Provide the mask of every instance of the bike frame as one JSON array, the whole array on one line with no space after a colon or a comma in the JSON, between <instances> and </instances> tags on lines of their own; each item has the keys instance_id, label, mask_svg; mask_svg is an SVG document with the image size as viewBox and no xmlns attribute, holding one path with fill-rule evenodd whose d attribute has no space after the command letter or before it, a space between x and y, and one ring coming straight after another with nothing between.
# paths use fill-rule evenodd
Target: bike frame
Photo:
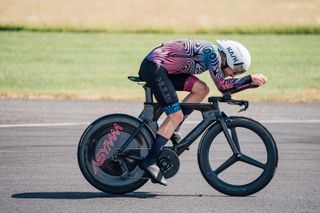
<instances>
[{"instance_id":1,"label":"bike frame","mask_svg":"<svg viewBox=\"0 0 320 213\"><path fill-rule=\"evenodd\" d=\"M237 156L241 155L240 154L238 142L233 139L228 131L226 123L228 122L229 118L225 113L220 111L218 102L227 102L233 104L244 106L246 107L242 110L246 110L248 107L248 102L244 101L232 100L230 96L226 97L213 97L209 98L209 103L180 103L181 108L196 110L201 112L203 119L199 124L195 127L177 144L172 146L172 149L178 154L176 155L181 155L209 126L216 122L220 124L228 142L233 152ZM143 128L147 125L155 135L157 131L158 127L157 122L163 112L162 107L158 103L154 103L153 99L153 95L150 88L145 85L143 87L145 91L145 97L144 108L138 117L143 121L141 124L131 136L124 144L119 150L119 155L124 150L138 133Z\"/></svg>"}]
</instances>

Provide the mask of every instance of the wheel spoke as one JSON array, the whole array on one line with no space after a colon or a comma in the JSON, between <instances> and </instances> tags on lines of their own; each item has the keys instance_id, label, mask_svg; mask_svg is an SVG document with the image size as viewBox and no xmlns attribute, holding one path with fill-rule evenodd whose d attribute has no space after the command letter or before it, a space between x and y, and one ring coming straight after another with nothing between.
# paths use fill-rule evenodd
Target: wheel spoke
<instances>
[{"instance_id":1,"label":"wheel spoke","mask_svg":"<svg viewBox=\"0 0 320 213\"><path fill-rule=\"evenodd\" d=\"M233 155L221 165L213 172L216 173L217 175L219 174L232 165L237 161L237 159L235 155Z\"/></svg>"},{"instance_id":2,"label":"wheel spoke","mask_svg":"<svg viewBox=\"0 0 320 213\"><path fill-rule=\"evenodd\" d=\"M240 160L253 166L258 167L262 169L264 169L266 165L246 155L242 154L240 158Z\"/></svg>"},{"instance_id":3,"label":"wheel spoke","mask_svg":"<svg viewBox=\"0 0 320 213\"><path fill-rule=\"evenodd\" d=\"M232 128L231 130L232 138L236 146L240 152L241 152L238 138L237 133L235 128Z\"/></svg>"}]
</instances>

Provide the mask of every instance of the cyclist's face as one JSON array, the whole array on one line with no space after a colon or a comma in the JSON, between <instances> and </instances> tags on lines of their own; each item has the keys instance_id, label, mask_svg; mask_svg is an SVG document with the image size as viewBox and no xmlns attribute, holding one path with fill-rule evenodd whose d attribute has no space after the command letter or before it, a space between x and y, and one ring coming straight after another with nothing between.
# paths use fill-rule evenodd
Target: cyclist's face
<instances>
[{"instance_id":1,"label":"cyclist's face","mask_svg":"<svg viewBox=\"0 0 320 213\"><path fill-rule=\"evenodd\" d=\"M233 77L236 75L235 70L229 67L224 68L223 70L225 77L230 77L228 76Z\"/></svg>"},{"instance_id":2,"label":"cyclist's face","mask_svg":"<svg viewBox=\"0 0 320 213\"><path fill-rule=\"evenodd\" d=\"M223 70L225 77L229 77L227 76L233 77L237 75L239 75L245 72L246 71L242 70L233 69L229 67L225 67Z\"/></svg>"}]
</instances>

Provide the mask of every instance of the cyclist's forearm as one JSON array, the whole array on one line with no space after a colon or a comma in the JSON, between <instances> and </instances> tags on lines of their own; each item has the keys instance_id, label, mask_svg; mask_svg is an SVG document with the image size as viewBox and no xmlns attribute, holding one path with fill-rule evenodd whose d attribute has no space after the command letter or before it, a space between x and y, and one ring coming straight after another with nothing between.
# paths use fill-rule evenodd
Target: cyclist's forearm
<instances>
[{"instance_id":1,"label":"cyclist's forearm","mask_svg":"<svg viewBox=\"0 0 320 213\"><path fill-rule=\"evenodd\" d=\"M252 79L250 75L248 75L241 78L238 78L226 79L223 81L216 84L218 89L221 93L229 93L231 91L236 89L237 88L245 86L251 83L252 83Z\"/></svg>"}]
</instances>

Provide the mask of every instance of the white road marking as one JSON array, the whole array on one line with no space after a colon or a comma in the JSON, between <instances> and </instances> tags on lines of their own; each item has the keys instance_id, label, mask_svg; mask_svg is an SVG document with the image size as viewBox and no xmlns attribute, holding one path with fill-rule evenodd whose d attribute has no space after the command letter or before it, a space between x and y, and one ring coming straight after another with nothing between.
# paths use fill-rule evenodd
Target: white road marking
<instances>
[{"instance_id":1,"label":"white road marking","mask_svg":"<svg viewBox=\"0 0 320 213\"><path fill-rule=\"evenodd\" d=\"M255 120L261 123L267 123L265 124L271 123L269 124L278 123L299 124L317 123L320 123L320 120ZM185 121L186 124L196 124L200 122L201 121Z\"/></svg>"},{"instance_id":2,"label":"white road marking","mask_svg":"<svg viewBox=\"0 0 320 213\"><path fill-rule=\"evenodd\" d=\"M4 128L21 127L51 127L68 126L76 126L89 125L89 123L27 123L23 124L0 124L0 128Z\"/></svg>"},{"instance_id":3,"label":"white road marking","mask_svg":"<svg viewBox=\"0 0 320 213\"><path fill-rule=\"evenodd\" d=\"M0 124L0 128L7 128L26 127L54 127L73 126L86 126L90 124L88 123L26 123L22 124ZM320 120L257 120L258 122L268 124L282 124L280 123L289 124L305 124L320 123ZM200 123L200 121L185 121L184 124L196 124ZM160 124L163 121L159 121Z\"/></svg>"}]
</instances>

